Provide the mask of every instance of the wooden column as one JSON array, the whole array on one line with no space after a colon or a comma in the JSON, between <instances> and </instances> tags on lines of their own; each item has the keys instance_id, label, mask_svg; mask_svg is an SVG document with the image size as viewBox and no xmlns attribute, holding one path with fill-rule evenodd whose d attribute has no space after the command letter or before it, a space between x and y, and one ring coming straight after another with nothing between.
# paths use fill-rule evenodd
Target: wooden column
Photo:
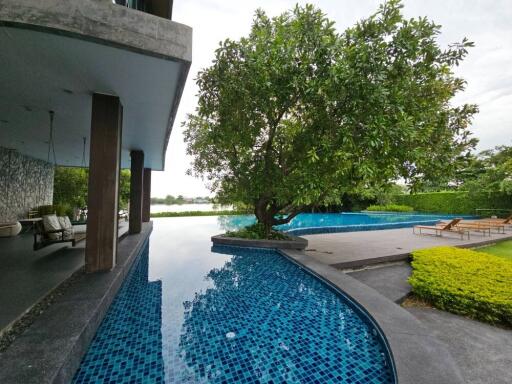
<instances>
[{"instance_id":1,"label":"wooden column","mask_svg":"<svg viewBox=\"0 0 512 384\"><path fill-rule=\"evenodd\" d=\"M131 160L130 196L129 226L129 233L132 234L140 233L142 228L142 207L143 185L144 152L135 150L130 152Z\"/></svg>"},{"instance_id":2,"label":"wooden column","mask_svg":"<svg viewBox=\"0 0 512 384\"><path fill-rule=\"evenodd\" d=\"M151 201L150 203L151 193L151 168L144 168L143 181L143 191L142 214L142 222L150 222L150 209Z\"/></svg>"},{"instance_id":3,"label":"wooden column","mask_svg":"<svg viewBox=\"0 0 512 384\"><path fill-rule=\"evenodd\" d=\"M86 251L85 263L87 272L106 271L110 270L115 266L118 236L118 200L122 127L122 106L118 97L93 93L92 104L88 192L88 209L86 233Z\"/></svg>"}]
</instances>

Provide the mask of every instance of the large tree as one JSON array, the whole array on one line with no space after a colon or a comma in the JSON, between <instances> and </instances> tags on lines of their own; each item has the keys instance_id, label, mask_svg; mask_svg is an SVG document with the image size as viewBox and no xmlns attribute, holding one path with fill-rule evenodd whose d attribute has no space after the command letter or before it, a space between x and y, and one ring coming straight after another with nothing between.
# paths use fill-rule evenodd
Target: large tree
<instances>
[{"instance_id":1,"label":"large tree","mask_svg":"<svg viewBox=\"0 0 512 384\"><path fill-rule=\"evenodd\" d=\"M185 133L188 153L194 156L191 173L206 177L211 189L222 203L239 202L253 206L258 221L269 231L273 225L286 223L310 205L337 204L343 195L378 186L400 177L414 184L446 173L453 159L476 144L468 130L470 119L477 109L474 105L451 106L450 99L464 88L465 82L454 75L452 69L464 58L471 43L466 40L442 49L436 40L441 28L425 18L405 19L400 11L402 4L397 0L383 3L376 13L340 34L335 31L334 24L321 11L310 5L299 7L271 19L262 10L257 10L249 36L236 41L226 39L216 51L212 65L198 73L199 100L196 112L188 116Z\"/></svg>"}]
</instances>

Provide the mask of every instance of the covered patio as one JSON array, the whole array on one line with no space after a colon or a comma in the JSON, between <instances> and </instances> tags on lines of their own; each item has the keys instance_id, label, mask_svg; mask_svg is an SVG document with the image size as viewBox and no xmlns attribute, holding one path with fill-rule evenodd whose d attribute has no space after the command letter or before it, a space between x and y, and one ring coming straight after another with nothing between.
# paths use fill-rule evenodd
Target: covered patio
<instances>
[{"instance_id":1,"label":"covered patio","mask_svg":"<svg viewBox=\"0 0 512 384\"><path fill-rule=\"evenodd\" d=\"M32 251L33 238L31 233L23 233L17 236L6 238L0 238L0 273L0 308L0 335L9 328L37 303L76 272L85 266L85 241L78 242L75 247L71 247L69 243L54 244L37 251ZM119 233L120 238L127 234L128 228L128 223L124 222L120 224Z\"/></svg>"}]
</instances>

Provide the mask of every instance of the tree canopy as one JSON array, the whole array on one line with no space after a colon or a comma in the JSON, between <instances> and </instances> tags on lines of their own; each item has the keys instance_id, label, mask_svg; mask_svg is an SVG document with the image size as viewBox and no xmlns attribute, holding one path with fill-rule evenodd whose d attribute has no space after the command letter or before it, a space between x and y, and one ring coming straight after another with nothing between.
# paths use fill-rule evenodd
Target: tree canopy
<instances>
[{"instance_id":1,"label":"tree canopy","mask_svg":"<svg viewBox=\"0 0 512 384\"><path fill-rule=\"evenodd\" d=\"M239 202L253 206L258 220L269 230L274 225L287 222L307 206L339 204L343 195L379 186L401 177L413 185L446 173L456 157L475 146L476 140L471 138L468 127L477 107L469 104L454 107L449 101L465 87L465 81L454 75L453 68L461 62L473 44L466 39L443 50L437 42L440 26L425 18L407 19L401 14L402 3L398 0L392 0L381 5L375 14L340 33L322 11L310 5L300 6L271 19L261 10L257 10L249 36L236 41L228 39L220 43L211 66L200 71L197 77L199 96L197 109L186 121L185 139L188 153L194 157L191 173L205 177L220 203Z\"/></svg>"},{"instance_id":2,"label":"tree canopy","mask_svg":"<svg viewBox=\"0 0 512 384\"><path fill-rule=\"evenodd\" d=\"M506 146L498 146L493 149L483 151L476 155L471 155L466 158L466 166L459 170L456 175L456 179L459 189L467 190L471 192L500 192L512 195L512 146Z\"/></svg>"}]
</instances>

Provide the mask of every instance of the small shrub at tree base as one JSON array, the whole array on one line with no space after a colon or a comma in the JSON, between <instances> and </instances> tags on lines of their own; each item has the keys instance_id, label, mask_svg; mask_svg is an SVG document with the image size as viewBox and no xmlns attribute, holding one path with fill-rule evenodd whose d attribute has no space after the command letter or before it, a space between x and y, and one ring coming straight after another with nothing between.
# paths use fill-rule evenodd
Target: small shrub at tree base
<instances>
[{"instance_id":1,"label":"small shrub at tree base","mask_svg":"<svg viewBox=\"0 0 512 384\"><path fill-rule=\"evenodd\" d=\"M437 308L491 323L497 323L512 327L512 262L489 254L472 250L445 246L413 251L413 272L409 280L415 295L420 298L429 302Z\"/></svg>"},{"instance_id":2,"label":"small shrub at tree base","mask_svg":"<svg viewBox=\"0 0 512 384\"><path fill-rule=\"evenodd\" d=\"M240 230L236 231L227 232L224 236L228 237L232 237L248 239L256 239L279 240L288 240L291 238L284 233L273 230L267 233L264 225L260 223L258 223L248 226Z\"/></svg>"},{"instance_id":3,"label":"small shrub at tree base","mask_svg":"<svg viewBox=\"0 0 512 384\"><path fill-rule=\"evenodd\" d=\"M405 205L389 204L385 204L387 205L372 205L370 206L365 210L370 211L379 211L398 212L413 212L414 209L412 207Z\"/></svg>"}]
</instances>

